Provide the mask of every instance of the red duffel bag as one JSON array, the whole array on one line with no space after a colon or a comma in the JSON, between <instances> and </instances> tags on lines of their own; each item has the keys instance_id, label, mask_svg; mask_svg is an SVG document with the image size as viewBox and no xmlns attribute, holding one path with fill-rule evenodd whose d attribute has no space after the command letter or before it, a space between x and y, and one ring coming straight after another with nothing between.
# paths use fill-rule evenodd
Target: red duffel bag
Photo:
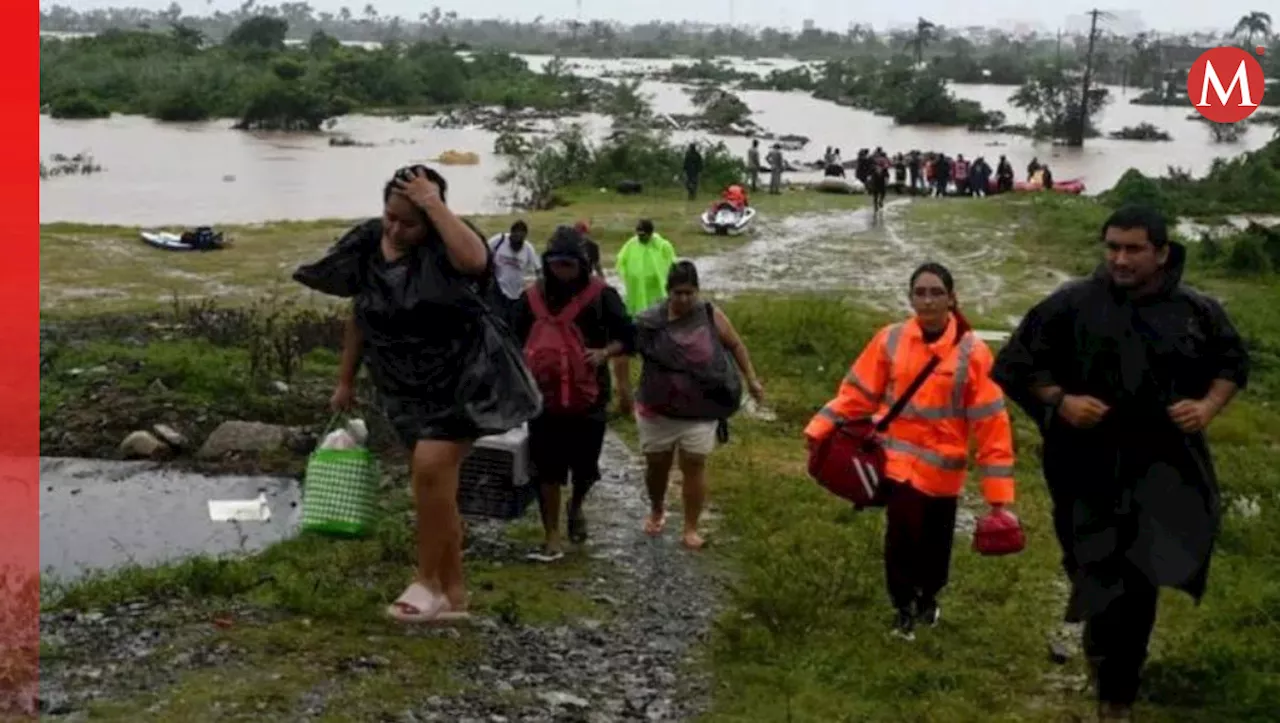
<instances>
[{"instance_id":1,"label":"red duffel bag","mask_svg":"<svg viewBox=\"0 0 1280 723\"><path fill-rule=\"evenodd\" d=\"M995 510L978 520L973 537L973 548L979 553L985 556L998 556L1018 553L1025 548L1025 535L1018 519L1012 512L1002 509Z\"/></svg>"},{"instance_id":2,"label":"red duffel bag","mask_svg":"<svg viewBox=\"0 0 1280 723\"><path fill-rule=\"evenodd\" d=\"M836 422L834 430L823 440L809 447L808 473L823 487L832 493L853 503L857 509L884 505L884 489L886 456L881 437L893 420L899 416L940 360L934 355L885 416L878 421L863 419Z\"/></svg>"}]
</instances>

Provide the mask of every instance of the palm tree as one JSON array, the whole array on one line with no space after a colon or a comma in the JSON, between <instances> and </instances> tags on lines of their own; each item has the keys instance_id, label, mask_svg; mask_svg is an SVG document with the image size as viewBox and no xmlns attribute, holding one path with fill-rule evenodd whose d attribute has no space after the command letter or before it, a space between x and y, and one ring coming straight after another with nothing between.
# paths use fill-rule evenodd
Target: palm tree
<instances>
[{"instance_id":1,"label":"palm tree","mask_svg":"<svg viewBox=\"0 0 1280 723\"><path fill-rule=\"evenodd\" d=\"M925 47L938 38L938 26L922 17L919 16L915 32L908 44L912 47L917 65L923 62L923 54Z\"/></svg>"},{"instance_id":2,"label":"palm tree","mask_svg":"<svg viewBox=\"0 0 1280 723\"><path fill-rule=\"evenodd\" d=\"M1232 33L1234 37L1245 36L1247 45L1252 46L1255 35L1259 35L1265 39L1269 37L1271 32L1272 18L1267 12L1253 11L1241 17L1238 21Z\"/></svg>"}]
</instances>

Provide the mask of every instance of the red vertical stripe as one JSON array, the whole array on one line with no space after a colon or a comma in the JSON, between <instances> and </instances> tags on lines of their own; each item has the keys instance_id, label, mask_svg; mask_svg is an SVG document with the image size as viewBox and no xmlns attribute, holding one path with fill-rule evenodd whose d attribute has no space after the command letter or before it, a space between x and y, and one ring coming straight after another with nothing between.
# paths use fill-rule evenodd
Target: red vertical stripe
<instances>
[{"instance_id":1,"label":"red vertical stripe","mask_svg":"<svg viewBox=\"0 0 1280 723\"><path fill-rule=\"evenodd\" d=\"M0 75L0 143L8 148L0 155L0 195L3 205L0 221L0 369L0 607L0 716L34 711L38 661L39 354L39 121L37 111L39 103L39 5L31 0L8 2L0 28L0 52L5 57Z\"/></svg>"}]
</instances>

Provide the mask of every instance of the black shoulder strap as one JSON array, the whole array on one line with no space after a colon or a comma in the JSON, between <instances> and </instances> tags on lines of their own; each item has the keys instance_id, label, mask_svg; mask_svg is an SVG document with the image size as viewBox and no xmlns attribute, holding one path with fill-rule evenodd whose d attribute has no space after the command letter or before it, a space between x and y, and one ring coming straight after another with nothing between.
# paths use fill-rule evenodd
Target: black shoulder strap
<instances>
[{"instance_id":1,"label":"black shoulder strap","mask_svg":"<svg viewBox=\"0 0 1280 723\"><path fill-rule=\"evenodd\" d=\"M876 431L883 433L888 427L902 412L927 378L941 361L940 357L933 355L925 366L890 409L888 413L876 424Z\"/></svg>"},{"instance_id":2,"label":"black shoulder strap","mask_svg":"<svg viewBox=\"0 0 1280 723\"><path fill-rule=\"evenodd\" d=\"M499 251L503 245L507 240L509 234L503 233L498 242L493 249L494 253L497 253L498 249Z\"/></svg>"}]
</instances>

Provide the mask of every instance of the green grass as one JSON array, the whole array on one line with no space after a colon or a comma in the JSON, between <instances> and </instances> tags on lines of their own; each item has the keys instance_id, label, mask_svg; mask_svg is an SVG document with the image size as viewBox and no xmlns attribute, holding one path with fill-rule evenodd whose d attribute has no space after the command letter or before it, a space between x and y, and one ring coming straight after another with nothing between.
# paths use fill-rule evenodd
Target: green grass
<instances>
[{"instance_id":1,"label":"green grass","mask_svg":"<svg viewBox=\"0 0 1280 723\"><path fill-rule=\"evenodd\" d=\"M807 478L800 432L878 325L894 318L829 296L745 294L721 302L750 347L778 420L734 419L731 443L710 461L711 501L717 507L710 553L729 570L726 606L700 656L714 676L714 706L705 721L1070 721L1090 710L1088 696L1064 688L1060 675L1082 676L1078 661L1061 670L1045 660L1045 633L1056 624L1062 605L1058 556L1038 461L1039 439L1026 419L1015 412L1019 488L1016 508L1030 535L1028 550L1010 559L985 559L958 544L941 627L906 647L885 637L889 611L881 564L881 515L851 513ZM266 610L274 621L211 633L204 644L226 641L247 651L237 665L185 674L175 687L99 707L98 715L117 720L204 720L220 704L220 720L269 718L319 684L336 680L339 710L363 721L404 710L403 701L457 688L448 671L477 650L469 634L458 640L398 638L377 615L406 581L412 552L403 487L395 487L376 537L363 541L290 540L247 560L199 559L154 569L130 569L42 593L49 608L94 608L140 598L165 598ZM1255 368L1251 387L1215 423L1210 434L1228 509L1236 498L1257 498L1263 512L1252 520L1228 512L1206 599L1198 609L1181 593L1164 594L1140 710L1146 721L1269 721L1280 704L1280 543L1275 471L1280 463L1280 286L1230 277L1193 253L1187 279L1223 299L1250 346ZM977 316L993 325L1037 299L1044 280L1023 265L1086 273L1098 260L1097 230L1105 212L1086 199L1037 197L914 203L903 217L908 232L958 257L989 241L1006 254L996 271L1008 280L1007 295ZM154 378L164 380L167 401L182 411L228 400L245 408L279 403L249 377L249 353L244 347L183 338L139 344L99 340L67 345L42 380L42 416L103 403L103 383L69 371L107 363L122 399L149 399ZM467 568L478 611L537 624L604 614L571 584L594 572L585 559L570 558L563 567L499 566L478 562ZM607 254L614 252L638 215L649 213L660 225L688 222L699 205L649 198L570 208L530 217L536 240L554 223L591 215ZM319 348L299 367L298 398L283 398L287 410L323 403L335 358ZM779 215L858 201L794 192L757 203ZM295 224L261 231L263 238L291 244L289 230L308 229L317 250L342 226ZM394 663L360 676L340 675L342 658L377 654ZM733 244L735 240L690 238L671 233L678 250ZM508 531L514 540L532 542L538 532L528 518ZM45 263L46 287L71 266ZM622 419L614 427L624 439L634 441L634 425ZM483 227L495 231L510 219L496 218ZM136 298L119 308L153 308ZM58 647L53 656L75 656L77 651ZM225 707L243 695L237 711Z\"/></svg>"},{"instance_id":2,"label":"green grass","mask_svg":"<svg viewBox=\"0 0 1280 723\"><path fill-rule=\"evenodd\" d=\"M42 313L73 315L152 310L170 305L175 296L187 299L219 298L242 303L271 293L293 296L318 304L332 300L307 290L289 279L294 267L317 258L353 223L350 219L221 227L234 241L233 248L214 253L188 254L159 251L140 242L137 227L49 224L41 227L41 263ZM549 211L470 217L487 236L506 230L517 217L528 221L535 247L540 248L555 226L585 219L591 223L593 238L600 244L604 263L609 266L615 253L631 235L639 218L650 218L681 255L693 257L733 248L750 237L713 237L702 232L697 217L711 200L709 196L690 202L670 193L620 196L611 192L582 191L571 196L571 205ZM808 211L861 207L866 199L859 196L837 196L794 190L773 198L761 192L752 198L764 219Z\"/></svg>"},{"instance_id":3,"label":"green grass","mask_svg":"<svg viewBox=\"0 0 1280 723\"><path fill-rule=\"evenodd\" d=\"M739 415L730 446L714 455L710 469L713 504L719 507L720 556L736 574L708 651L716 686L715 707L704 721L1072 721L1091 712L1090 699L1061 682L1083 681L1080 660L1062 669L1046 660L1046 634L1057 625L1063 606L1057 548L1038 459L1039 439L1028 419L1015 412L1019 488L1016 509L1029 532L1029 548L1012 559L985 559L958 544L941 626L906 646L885 636L890 614L882 573L882 515L854 514L807 478L800 430L817 407L829 399L848 364L886 317L828 299L755 295L727 300L725 309L749 345L779 419L769 424ZM1280 700L1280 544L1274 470L1280 465L1280 419L1276 415L1274 346L1280 334L1280 289L1234 281L1193 262L1188 278L1225 299L1255 353L1254 385L1214 424L1210 435L1227 506L1241 496L1260 499L1262 514L1252 520L1228 512L1206 599L1198 609L1182 593L1164 592L1139 712L1150 721L1271 720ZM959 229L978 222L1012 229L1013 244L1058 269L1088 270L1098 257L1097 234L1102 212L1085 201L958 203L948 214L940 205L923 204L914 212L952 220Z\"/></svg>"}]
</instances>

